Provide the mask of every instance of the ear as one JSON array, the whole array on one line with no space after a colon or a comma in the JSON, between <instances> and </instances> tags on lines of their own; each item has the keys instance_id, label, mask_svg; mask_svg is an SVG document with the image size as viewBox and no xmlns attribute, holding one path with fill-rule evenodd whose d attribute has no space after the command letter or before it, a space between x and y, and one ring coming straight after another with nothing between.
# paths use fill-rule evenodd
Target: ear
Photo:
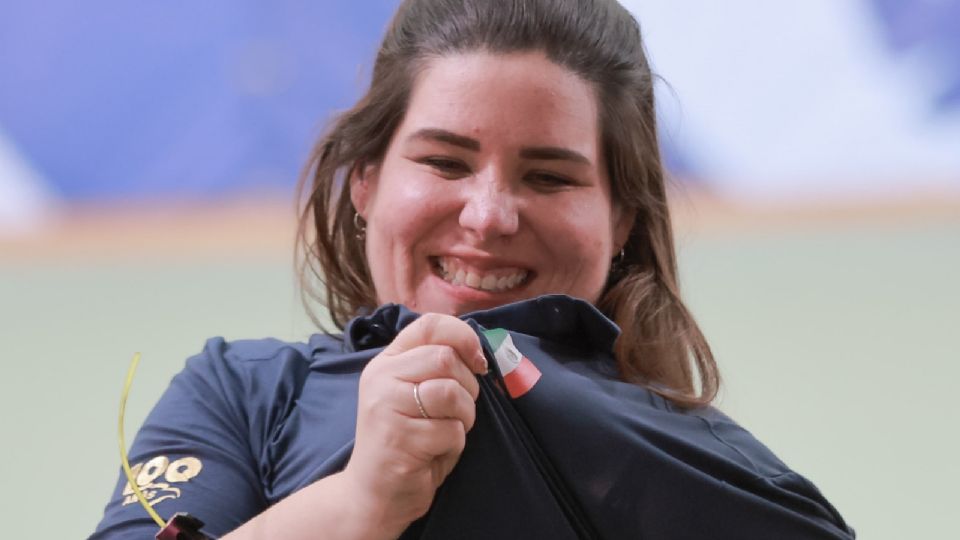
<instances>
[{"instance_id":1,"label":"ear","mask_svg":"<svg viewBox=\"0 0 960 540\"><path fill-rule=\"evenodd\" d=\"M616 256L620 249L624 247L628 240L636 219L637 211L634 209L619 207L614 210L613 236L615 253L612 254L611 257Z\"/></svg>"},{"instance_id":2,"label":"ear","mask_svg":"<svg viewBox=\"0 0 960 540\"><path fill-rule=\"evenodd\" d=\"M351 201L357 213L366 220L368 220L368 210L372 203L375 194L379 168L374 165L369 165L359 164L350 172L349 184Z\"/></svg>"}]
</instances>

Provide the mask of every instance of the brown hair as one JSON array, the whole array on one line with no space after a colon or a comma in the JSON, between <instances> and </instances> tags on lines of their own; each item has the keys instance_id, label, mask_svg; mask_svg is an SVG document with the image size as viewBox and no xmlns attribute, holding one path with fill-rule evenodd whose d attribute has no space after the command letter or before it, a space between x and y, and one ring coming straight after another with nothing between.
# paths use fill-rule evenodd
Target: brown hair
<instances>
[{"instance_id":1,"label":"brown hair","mask_svg":"<svg viewBox=\"0 0 960 540\"><path fill-rule=\"evenodd\" d=\"M580 76L597 89L603 148L615 203L636 211L636 219L624 249L624 258L615 264L597 307L616 322L623 331L614 348L623 380L642 384L682 406L691 407L710 404L719 389L719 373L708 344L679 295L676 261L655 120L653 77L645 55L637 21L614 0L407 0L399 7L378 52L369 89L359 102L334 120L311 154L300 187L301 199L306 198L300 220L298 250L305 294L326 304L338 329L361 310L376 307L376 297L349 193L349 176L366 164L378 164L405 113L417 71L429 58L479 50L502 53L536 50ZM323 296L309 284L310 273L323 284Z\"/></svg>"}]
</instances>

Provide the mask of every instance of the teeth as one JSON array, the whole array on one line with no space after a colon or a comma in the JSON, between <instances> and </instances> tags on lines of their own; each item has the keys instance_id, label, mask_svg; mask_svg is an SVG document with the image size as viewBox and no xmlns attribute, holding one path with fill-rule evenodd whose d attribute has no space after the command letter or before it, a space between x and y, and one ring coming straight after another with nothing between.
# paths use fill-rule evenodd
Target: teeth
<instances>
[{"instance_id":1,"label":"teeth","mask_svg":"<svg viewBox=\"0 0 960 540\"><path fill-rule=\"evenodd\" d=\"M495 292L501 292L515 287L524 281L528 274L525 270L518 269L511 275L497 275L493 273L477 273L457 267L457 263L438 257L437 262L441 276L444 280L454 285L464 285L476 289Z\"/></svg>"}]
</instances>

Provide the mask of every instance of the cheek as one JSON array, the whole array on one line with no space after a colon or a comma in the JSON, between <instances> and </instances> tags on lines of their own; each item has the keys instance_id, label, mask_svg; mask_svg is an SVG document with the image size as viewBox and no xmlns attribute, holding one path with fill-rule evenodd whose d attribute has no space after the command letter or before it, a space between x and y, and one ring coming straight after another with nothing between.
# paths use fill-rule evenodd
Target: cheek
<instances>
[{"instance_id":1,"label":"cheek","mask_svg":"<svg viewBox=\"0 0 960 540\"><path fill-rule=\"evenodd\" d=\"M375 224L378 233L396 248L409 248L430 240L449 212L445 207L442 193L412 183L395 192L383 206L378 209L378 218Z\"/></svg>"},{"instance_id":2,"label":"cheek","mask_svg":"<svg viewBox=\"0 0 960 540\"><path fill-rule=\"evenodd\" d=\"M368 254L373 273L381 276L380 283L375 283L379 290L383 281L388 278L397 283L397 287L405 288L411 285L408 281L418 278L413 273L422 274L421 263L443 233L451 215L455 215L453 202L456 198L451 185L426 176L421 170L397 168L389 172L390 176L382 176L373 212L370 216L368 236Z\"/></svg>"},{"instance_id":3,"label":"cheek","mask_svg":"<svg viewBox=\"0 0 960 540\"><path fill-rule=\"evenodd\" d=\"M557 223L557 231L552 234L561 242L571 244L567 248L575 251L568 254L575 259L585 261L596 261L597 257L601 255L605 256L612 246L612 236L611 215L609 211L605 211L606 207L603 201L577 201L573 204L553 207L550 211Z\"/></svg>"},{"instance_id":4,"label":"cheek","mask_svg":"<svg viewBox=\"0 0 960 540\"><path fill-rule=\"evenodd\" d=\"M565 270L562 277L579 296L588 297L595 296L604 285L609 268L609 262L613 241L612 234L611 215L604 200L576 201L576 204L565 205L554 213L555 225L549 233L544 235L545 244L552 253L556 268Z\"/></svg>"},{"instance_id":5,"label":"cheek","mask_svg":"<svg viewBox=\"0 0 960 540\"><path fill-rule=\"evenodd\" d=\"M380 178L372 214L367 219L378 231L388 237L404 237L417 228L417 222L431 213L430 207L434 198L430 192L432 187L424 180L418 172L407 167L395 166L385 167Z\"/></svg>"}]
</instances>

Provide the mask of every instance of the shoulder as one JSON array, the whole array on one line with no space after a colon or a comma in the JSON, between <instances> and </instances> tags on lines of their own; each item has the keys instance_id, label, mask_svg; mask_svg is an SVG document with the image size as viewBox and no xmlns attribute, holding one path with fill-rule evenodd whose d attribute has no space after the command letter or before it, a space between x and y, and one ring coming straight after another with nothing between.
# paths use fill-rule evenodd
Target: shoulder
<instances>
[{"instance_id":1,"label":"shoulder","mask_svg":"<svg viewBox=\"0 0 960 540\"><path fill-rule=\"evenodd\" d=\"M725 455L730 461L738 463L747 471L751 471L755 478L773 478L788 474L793 474L793 471L749 431L716 407L707 407L686 413L701 423L703 428L701 432L706 439L700 443L712 447L714 452Z\"/></svg>"},{"instance_id":2,"label":"shoulder","mask_svg":"<svg viewBox=\"0 0 960 540\"><path fill-rule=\"evenodd\" d=\"M311 371L311 364L317 359L324 358L341 350L343 343L333 336L317 334L305 342L289 342L271 338L226 341L222 336L208 339L200 352L187 360L185 368L173 378L168 393L176 397L165 401L179 412L196 414L197 409L216 411L218 416L238 426L244 426L259 431L282 419L297 398ZM268 425L257 425L265 420Z\"/></svg>"},{"instance_id":3,"label":"shoulder","mask_svg":"<svg viewBox=\"0 0 960 540\"><path fill-rule=\"evenodd\" d=\"M338 336L323 334L314 334L305 342L291 342L273 338L247 339L227 341L222 337L212 337L206 341L202 353L193 358L205 358L209 361L223 361L232 363L236 367L242 367L252 368L264 363L291 356L295 356L304 361L308 361L313 355L342 351L342 339Z\"/></svg>"},{"instance_id":4,"label":"shoulder","mask_svg":"<svg viewBox=\"0 0 960 540\"><path fill-rule=\"evenodd\" d=\"M179 507L204 517L210 531L225 532L235 528L267 507L263 471L269 469L267 448L273 434L293 408L309 374L312 361L340 348L339 342L333 337L318 335L301 344L272 339L228 341L220 337L208 339L200 352L187 360L186 367L176 375L141 427L129 452L129 458L139 487L162 512L171 513ZM129 538L155 528L145 516L124 476L120 476L95 537L115 537L122 532ZM210 494L231 494L230 504L226 511L221 499Z\"/></svg>"},{"instance_id":5,"label":"shoulder","mask_svg":"<svg viewBox=\"0 0 960 540\"><path fill-rule=\"evenodd\" d=\"M262 377L281 372L305 372L314 358L342 351L342 342L338 337L324 334L315 334L305 342L290 342L272 338L234 340L228 341L221 337L213 337L206 341L201 352L187 360L186 369L177 377L212 377L239 382L250 376Z\"/></svg>"}]
</instances>

